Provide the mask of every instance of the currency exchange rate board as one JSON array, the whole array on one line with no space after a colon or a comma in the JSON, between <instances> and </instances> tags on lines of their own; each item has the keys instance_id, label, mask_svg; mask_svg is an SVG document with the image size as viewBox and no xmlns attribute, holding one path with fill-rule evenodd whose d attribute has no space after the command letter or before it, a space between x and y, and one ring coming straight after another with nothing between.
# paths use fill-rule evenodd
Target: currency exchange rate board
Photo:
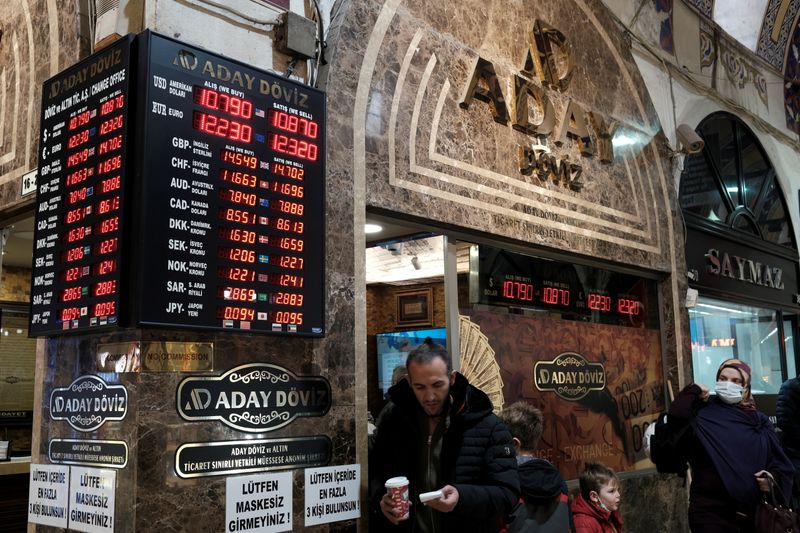
<instances>
[{"instance_id":1,"label":"currency exchange rate board","mask_svg":"<svg viewBox=\"0 0 800 533\"><path fill-rule=\"evenodd\" d=\"M323 335L325 124L325 95L318 90L152 33L142 49L147 67L142 77L145 92L142 149L142 246L139 318L141 324L309 335Z\"/></svg>"},{"instance_id":2,"label":"currency exchange rate board","mask_svg":"<svg viewBox=\"0 0 800 533\"><path fill-rule=\"evenodd\" d=\"M31 295L30 334L34 336L73 331L84 331L117 325L120 314L120 299L123 269L122 234L126 220L122 209L128 177L126 170L131 131L129 127L130 48L133 37L128 37L51 78L43 85L35 238Z\"/></svg>"}]
</instances>

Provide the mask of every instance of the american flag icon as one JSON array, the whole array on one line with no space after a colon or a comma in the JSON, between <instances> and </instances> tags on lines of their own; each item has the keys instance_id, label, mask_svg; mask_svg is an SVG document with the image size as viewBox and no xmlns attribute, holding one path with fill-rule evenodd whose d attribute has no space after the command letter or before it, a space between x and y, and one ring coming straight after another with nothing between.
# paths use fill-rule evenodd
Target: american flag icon
<instances>
[{"instance_id":1,"label":"american flag icon","mask_svg":"<svg viewBox=\"0 0 800 533\"><path fill-rule=\"evenodd\" d=\"M258 117L264 118L265 117L265 113L263 109L257 108L256 107L254 114Z\"/></svg>"}]
</instances>

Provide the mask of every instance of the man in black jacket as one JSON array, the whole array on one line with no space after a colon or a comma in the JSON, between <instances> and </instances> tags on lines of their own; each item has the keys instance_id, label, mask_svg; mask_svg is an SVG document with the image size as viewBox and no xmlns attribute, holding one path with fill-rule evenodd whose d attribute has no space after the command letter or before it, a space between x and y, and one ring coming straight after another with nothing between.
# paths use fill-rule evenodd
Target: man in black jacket
<instances>
[{"instance_id":1,"label":"man in black jacket","mask_svg":"<svg viewBox=\"0 0 800 533\"><path fill-rule=\"evenodd\" d=\"M777 425L781 430L781 440L785 452L795 468L795 478L793 490L794 504L796 510L800 504L800 376L789 379L781 385L776 406Z\"/></svg>"},{"instance_id":2,"label":"man in black jacket","mask_svg":"<svg viewBox=\"0 0 800 533\"><path fill-rule=\"evenodd\" d=\"M370 481L371 531L412 531L416 533L496 532L518 499L519 489L512 438L504 424L493 414L491 401L483 392L469 384L464 376L450 369L448 354L444 348L428 340L409 354L407 361L408 376L389 390L390 402L379 418L374 446L370 455ZM409 478L409 496L412 504L409 517L403 520L403 512L386 493L383 482L398 475ZM419 493L442 490L442 496L424 504L419 501Z\"/></svg>"}]
</instances>

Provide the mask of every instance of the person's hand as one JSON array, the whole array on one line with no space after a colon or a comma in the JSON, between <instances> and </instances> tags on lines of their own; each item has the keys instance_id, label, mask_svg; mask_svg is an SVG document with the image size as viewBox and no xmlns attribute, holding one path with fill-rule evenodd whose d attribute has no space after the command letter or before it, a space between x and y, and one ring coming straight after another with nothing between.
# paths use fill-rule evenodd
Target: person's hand
<instances>
[{"instance_id":1,"label":"person's hand","mask_svg":"<svg viewBox=\"0 0 800 533\"><path fill-rule=\"evenodd\" d=\"M404 517L404 512L401 505L397 502L387 493L383 495L383 496L380 502L380 507L383 514L392 524L397 525L402 521L408 519L408 517Z\"/></svg>"},{"instance_id":2,"label":"person's hand","mask_svg":"<svg viewBox=\"0 0 800 533\"><path fill-rule=\"evenodd\" d=\"M709 391L709 389L706 385L697 383L699 384L696 385L700 388L701 391L700 398L702 401L708 401L708 400L710 396Z\"/></svg>"},{"instance_id":3,"label":"person's hand","mask_svg":"<svg viewBox=\"0 0 800 533\"><path fill-rule=\"evenodd\" d=\"M769 477L768 479L769 472L762 470L756 473L755 472L755 477L760 490L763 492L769 492L770 488Z\"/></svg>"},{"instance_id":4,"label":"person's hand","mask_svg":"<svg viewBox=\"0 0 800 533\"><path fill-rule=\"evenodd\" d=\"M424 504L438 511L445 513L451 512L455 507L459 500L459 494L457 489L451 485L447 485L442 488L443 497L437 499L431 500Z\"/></svg>"}]
</instances>

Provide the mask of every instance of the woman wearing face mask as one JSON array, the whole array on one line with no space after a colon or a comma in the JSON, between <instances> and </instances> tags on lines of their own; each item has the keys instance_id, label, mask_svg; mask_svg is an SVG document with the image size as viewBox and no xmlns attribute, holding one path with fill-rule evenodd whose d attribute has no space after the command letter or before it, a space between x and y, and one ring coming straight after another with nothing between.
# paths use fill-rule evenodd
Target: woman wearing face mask
<instances>
[{"instance_id":1,"label":"woman wearing face mask","mask_svg":"<svg viewBox=\"0 0 800 533\"><path fill-rule=\"evenodd\" d=\"M793 473L793 467L782 450L776 434L766 415L756 410L751 393L751 370L747 364L737 359L728 359L719 366L716 378L715 395L711 396L706 385L692 384L682 390L670 407L669 416L690 421L691 435L683 439L692 472L689 509L689 523L692 533L756 533L753 525L755 508L761 497L760 492L769 490L764 471L770 472L786 495L790 493Z\"/></svg>"}]
</instances>

